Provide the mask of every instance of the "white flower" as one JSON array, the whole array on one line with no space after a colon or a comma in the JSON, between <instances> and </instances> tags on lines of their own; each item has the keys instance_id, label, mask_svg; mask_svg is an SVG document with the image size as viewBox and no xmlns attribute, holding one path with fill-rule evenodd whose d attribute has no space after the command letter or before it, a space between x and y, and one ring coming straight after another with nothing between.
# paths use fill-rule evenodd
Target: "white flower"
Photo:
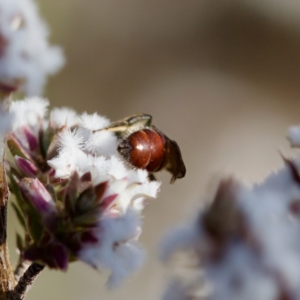
<instances>
[{"instance_id":1,"label":"white flower","mask_svg":"<svg viewBox=\"0 0 300 300\"><path fill-rule=\"evenodd\" d=\"M48 30L45 23L40 18L35 3L30 0L0 0L0 89L8 92L16 90L21 86L27 95L37 95L41 93L45 83L47 75L56 73L60 69L64 62L64 60L61 49L57 47L51 47L48 43Z\"/></svg>"},{"instance_id":2,"label":"white flower","mask_svg":"<svg viewBox=\"0 0 300 300\"><path fill-rule=\"evenodd\" d=\"M130 273L140 267L144 258L144 252L137 243L136 241L141 232L141 223L139 215L129 208L126 213L115 217L105 216L99 221L99 230L95 232L99 242L95 244L94 243L88 244L79 252L79 258L83 261L93 266L98 269L107 269L111 270L111 275L108 284L111 288L119 285L122 280Z\"/></svg>"},{"instance_id":3,"label":"white flower","mask_svg":"<svg viewBox=\"0 0 300 300\"><path fill-rule=\"evenodd\" d=\"M49 101L45 99L38 97L33 97L29 98L25 98L24 100L17 100L12 102L10 108L10 112L15 114L15 118L13 126L13 131L23 126L29 126L33 128L37 128L40 123L45 117L48 111Z\"/></svg>"},{"instance_id":4,"label":"white flower","mask_svg":"<svg viewBox=\"0 0 300 300\"><path fill-rule=\"evenodd\" d=\"M93 229L93 233L96 237L97 242L86 242L77 255L79 259L98 269L111 269L111 275L108 283L110 287L116 286L130 273L141 266L145 252L138 246L137 240L141 232L140 212L143 208L145 199L155 198L161 183L148 181L148 173L144 170L135 170L129 167L117 155L106 156L98 149L111 148L115 152L117 147L116 138L109 132L92 133L92 130L109 125L107 121L96 114L90 115L84 114L81 118L81 126L75 132L65 128L59 135L59 141L60 147L58 156L47 162L55 171L56 177L67 178L76 171L80 177L89 172L91 176L91 181L94 187L107 181L107 187L102 204L106 211L103 215L99 214L98 228Z\"/></svg>"},{"instance_id":5,"label":"white flower","mask_svg":"<svg viewBox=\"0 0 300 300\"><path fill-rule=\"evenodd\" d=\"M32 260L41 260L53 268L65 269L68 264L68 257L74 257L85 262L98 269L107 269L112 270L108 286L116 286L130 273L141 266L144 256L144 252L136 241L141 233L141 214L145 200L155 198L161 183L149 181L147 171L133 168L116 154L118 143L114 134L105 130L96 132L92 130L100 129L109 125L109 120L96 114L91 115L83 114L79 119L75 111L66 108L50 110L50 121L47 117L48 101L38 98L30 98L23 101L14 101L9 112L16 114L16 121L9 141L10 149L13 154L17 173L20 178L23 197L32 202L37 213L45 212L42 225L51 231L52 241L49 245L53 251L58 247L63 255L60 261L58 256L54 263L49 263L46 250L40 251L40 245L38 240L31 241L25 254ZM55 208L52 212L39 191L47 190L44 185L46 177L57 201L52 200ZM73 233L65 232L64 239L61 238L62 234L55 224L56 220L62 224L67 223L66 229ZM32 192L30 182L38 183L42 189ZM32 244L36 251L31 251ZM51 200L52 194L48 193ZM21 157L19 153L26 157Z\"/></svg>"},{"instance_id":6,"label":"white flower","mask_svg":"<svg viewBox=\"0 0 300 300\"><path fill-rule=\"evenodd\" d=\"M78 124L79 120L79 119L76 112L72 109L65 107L61 108L55 108L51 110L50 117L50 124L52 127L60 129L61 127L65 126L69 128Z\"/></svg>"},{"instance_id":7,"label":"white flower","mask_svg":"<svg viewBox=\"0 0 300 300\"><path fill-rule=\"evenodd\" d=\"M59 142L60 150L58 156L48 161L49 166L56 170L55 175L58 178L67 178L71 176L75 171L79 172L81 176L82 175L78 167L80 163L81 164L86 165L87 155L81 150L83 145L83 140L82 136L78 135L76 131L71 132L68 128L59 133Z\"/></svg>"},{"instance_id":8,"label":"white flower","mask_svg":"<svg viewBox=\"0 0 300 300\"><path fill-rule=\"evenodd\" d=\"M110 121L107 118L100 116L96 113L90 115L85 113L80 116L80 124L79 131L86 141L84 145L86 152L90 153L93 155L108 155L116 153L117 145L117 138L113 133L106 130L99 130L109 125Z\"/></svg>"},{"instance_id":9,"label":"white flower","mask_svg":"<svg viewBox=\"0 0 300 300\"><path fill-rule=\"evenodd\" d=\"M242 300L259 299L268 300L279 299L283 294L287 296L294 295L295 299L300 299L300 180L298 168L296 162L286 160L285 167L270 175L261 183L249 188L230 180L222 181L211 205L203 211L191 222L174 230L164 241L162 255L164 261L177 251L183 251L190 254L190 263L194 265L196 270L204 272L205 278L195 276L183 284L184 296L178 299L199 299L228 300L233 299ZM195 295L195 281L200 291L206 285L210 286L209 293L204 297ZM170 299L168 291L165 299Z\"/></svg>"},{"instance_id":10,"label":"white flower","mask_svg":"<svg viewBox=\"0 0 300 300\"><path fill-rule=\"evenodd\" d=\"M92 131L101 129L109 125L110 124L110 120L108 118L101 116L100 116L96 113L94 113L90 115L86 113L83 113L80 117L80 126L88 129Z\"/></svg>"}]
</instances>

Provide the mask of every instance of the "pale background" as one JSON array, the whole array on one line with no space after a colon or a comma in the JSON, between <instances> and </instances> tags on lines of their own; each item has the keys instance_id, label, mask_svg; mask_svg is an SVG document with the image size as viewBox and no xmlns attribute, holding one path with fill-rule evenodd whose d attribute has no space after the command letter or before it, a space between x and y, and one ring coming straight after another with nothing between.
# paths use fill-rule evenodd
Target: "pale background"
<instances>
[{"instance_id":1,"label":"pale background","mask_svg":"<svg viewBox=\"0 0 300 300\"><path fill-rule=\"evenodd\" d=\"M201 202L209 198L208 192L219 174L233 172L248 182L260 180L270 171L282 165L279 150L286 155L292 154L285 136L288 125L300 123L300 0L241 0L237 1L195 0L39 0L40 11L52 29L51 41L64 47L67 63L61 73L50 80L45 94L54 106L70 106L81 112L97 112L114 120L139 112L152 113L156 125L180 145L187 168L187 176L173 185L169 185L170 175L165 172L158 176L163 183L159 198L148 205L145 210L144 226L141 242L148 251L148 259L143 269L133 276L118 289L111 292L106 290L107 273L101 274L80 263L73 264L67 273L45 270L29 293L28 300L82 300L108 300L117 299L148 300L159 299L167 279L167 271L157 260L158 246L164 233L176 223L192 215ZM9 220L10 245L14 244L14 233L17 226L11 214ZM17 258L11 245L12 260Z\"/></svg>"}]
</instances>

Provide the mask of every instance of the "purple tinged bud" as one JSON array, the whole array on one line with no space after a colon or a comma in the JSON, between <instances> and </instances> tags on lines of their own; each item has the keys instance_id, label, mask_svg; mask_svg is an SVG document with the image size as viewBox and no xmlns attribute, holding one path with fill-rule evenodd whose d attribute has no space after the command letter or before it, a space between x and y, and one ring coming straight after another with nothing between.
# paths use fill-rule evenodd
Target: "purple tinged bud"
<instances>
[{"instance_id":1,"label":"purple tinged bud","mask_svg":"<svg viewBox=\"0 0 300 300\"><path fill-rule=\"evenodd\" d=\"M119 195L120 194L113 194L111 195L110 195L102 199L101 204L101 210L104 211L110 208L113 204L116 199Z\"/></svg>"},{"instance_id":2,"label":"purple tinged bud","mask_svg":"<svg viewBox=\"0 0 300 300\"><path fill-rule=\"evenodd\" d=\"M7 133L7 145L10 151L13 156L17 156L16 155L27 159L30 160L30 156L28 153L28 152L17 138L13 133L9 133L8 135Z\"/></svg>"},{"instance_id":3,"label":"purple tinged bud","mask_svg":"<svg viewBox=\"0 0 300 300\"><path fill-rule=\"evenodd\" d=\"M66 247L61 244L55 243L50 243L41 247L35 246L34 246L27 249L23 252L23 259L31 261L41 261L46 264L49 268L56 269L60 269L64 271L66 271L68 266L68 253Z\"/></svg>"},{"instance_id":4,"label":"purple tinged bud","mask_svg":"<svg viewBox=\"0 0 300 300\"><path fill-rule=\"evenodd\" d=\"M24 135L25 136L28 143L29 148L31 151L35 151L38 147L38 141L36 137L32 131L28 126L23 126L22 129L22 131Z\"/></svg>"},{"instance_id":5,"label":"purple tinged bud","mask_svg":"<svg viewBox=\"0 0 300 300\"><path fill-rule=\"evenodd\" d=\"M19 169L25 176L32 177L36 177L38 170L36 166L31 162L30 161L19 156L15 156L14 159L16 164Z\"/></svg>"},{"instance_id":6,"label":"purple tinged bud","mask_svg":"<svg viewBox=\"0 0 300 300\"><path fill-rule=\"evenodd\" d=\"M57 210L56 205L50 194L41 182L37 179L25 178L19 182L19 186L21 193L25 200L30 201L33 206L40 215L44 222L46 226L51 226L55 223Z\"/></svg>"},{"instance_id":7,"label":"purple tinged bud","mask_svg":"<svg viewBox=\"0 0 300 300\"><path fill-rule=\"evenodd\" d=\"M68 266L68 255L67 251L65 247L60 245L53 245L55 246L51 247L50 252L51 257L54 263L57 267L58 268L64 271L66 271Z\"/></svg>"},{"instance_id":8,"label":"purple tinged bud","mask_svg":"<svg viewBox=\"0 0 300 300\"><path fill-rule=\"evenodd\" d=\"M90 182L92 181L92 177L91 172L86 172L88 173L83 174L80 179L81 182Z\"/></svg>"}]
</instances>

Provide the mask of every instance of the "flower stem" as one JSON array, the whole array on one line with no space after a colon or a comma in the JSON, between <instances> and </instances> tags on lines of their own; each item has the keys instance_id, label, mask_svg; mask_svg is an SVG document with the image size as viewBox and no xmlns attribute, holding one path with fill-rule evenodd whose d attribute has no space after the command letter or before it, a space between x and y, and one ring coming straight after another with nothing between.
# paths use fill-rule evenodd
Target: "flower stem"
<instances>
[{"instance_id":1,"label":"flower stem","mask_svg":"<svg viewBox=\"0 0 300 300\"><path fill-rule=\"evenodd\" d=\"M20 300L24 299L28 290L28 288L32 286L35 280L39 274L44 268L45 266L38 263L32 263L24 273L18 282L16 286L13 291L9 291L7 294L7 300Z\"/></svg>"},{"instance_id":2,"label":"flower stem","mask_svg":"<svg viewBox=\"0 0 300 300\"><path fill-rule=\"evenodd\" d=\"M25 260L25 261L20 259L18 264L15 269L14 274L15 280L18 282L21 277L25 272L28 268L30 264L30 262Z\"/></svg>"},{"instance_id":3,"label":"flower stem","mask_svg":"<svg viewBox=\"0 0 300 300\"><path fill-rule=\"evenodd\" d=\"M9 255L6 238L7 238L7 208L9 196L9 192L5 169L4 161L5 157L5 147L6 141L4 132L1 132L0 135L0 300L6 299L6 293L14 288L15 282L12 268L10 262ZM10 104L10 97L3 99L0 104L0 110L3 112L8 112Z\"/></svg>"},{"instance_id":4,"label":"flower stem","mask_svg":"<svg viewBox=\"0 0 300 300\"><path fill-rule=\"evenodd\" d=\"M9 195L4 165L4 157L0 163L0 300L5 299L6 292L10 290L14 287L15 283L14 277L10 262L9 257L8 249L6 240L7 236L6 228L7 224L7 207Z\"/></svg>"}]
</instances>

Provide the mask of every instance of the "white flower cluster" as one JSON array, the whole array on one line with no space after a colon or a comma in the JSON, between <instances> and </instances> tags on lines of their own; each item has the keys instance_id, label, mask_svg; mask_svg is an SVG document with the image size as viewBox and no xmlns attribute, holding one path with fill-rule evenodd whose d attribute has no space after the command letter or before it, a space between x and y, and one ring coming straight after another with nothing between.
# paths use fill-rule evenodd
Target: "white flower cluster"
<instances>
[{"instance_id":1,"label":"white flower cluster","mask_svg":"<svg viewBox=\"0 0 300 300\"><path fill-rule=\"evenodd\" d=\"M79 251L75 253L78 258L96 268L106 268L112 271L109 282L109 286L115 286L129 273L141 265L144 253L136 242L141 232L141 213L145 199L155 197L159 189L160 183L155 181L149 182L147 171L131 168L119 155L116 150L118 141L114 134L106 130L94 132L110 124L109 120L96 114L89 115L85 113L78 116L75 111L65 108L59 109L55 108L51 111L49 120L46 119L48 104L47 100L36 98L31 98L23 101L16 101L12 103L10 111L16 115L13 132L24 148L29 148L32 138L28 138L28 132L33 136L40 137L41 126L45 132L49 127L57 133L53 138L58 154L47 162L52 169L46 172L62 182L68 181L75 173L81 178L88 174L90 183L96 188L103 183L105 187L104 193L101 197L101 211L95 224L89 232L90 239L81 242ZM43 198L41 192L38 196Z\"/></svg>"},{"instance_id":2,"label":"white flower cluster","mask_svg":"<svg viewBox=\"0 0 300 300\"><path fill-rule=\"evenodd\" d=\"M179 276L174 276L169 288L164 296L164 300L210 299L215 300L243 300L258 299L263 300L286 299L300 299L300 190L299 161L290 161L285 159L285 166L277 172L270 175L261 183L249 188L232 179L222 181L211 205L201 212L194 221L179 227L169 234L165 240L162 253L162 259L166 260L178 253L187 255L188 265L192 267L192 276L188 276L183 272ZM289 130L289 138L294 146L298 146L300 139L300 128L294 127Z\"/></svg>"},{"instance_id":3,"label":"white flower cluster","mask_svg":"<svg viewBox=\"0 0 300 300\"><path fill-rule=\"evenodd\" d=\"M41 93L45 83L47 75L56 73L62 67L64 60L61 49L57 47L48 46L48 30L46 25L39 16L35 3L31 0L0 0L0 91L4 93L9 93L17 90L20 88L28 95L37 95Z\"/></svg>"},{"instance_id":4,"label":"white flower cluster","mask_svg":"<svg viewBox=\"0 0 300 300\"><path fill-rule=\"evenodd\" d=\"M50 115L50 123L62 125L61 120L72 127L77 121L78 127L77 131L72 131L66 127L61 133L59 137L60 148L58 156L48 161L49 165L54 169L58 178L67 178L76 171L80 177L87 172L91 172L94 186L105 181L109 181L109 187L106 195L118 195L113 201L107 211L99 220L99 230L94 230L99 242L95 244L89 244L81 250L79 255L82 260L99 269L107 268L113 271L109 281L109 286L115 286L131 271L141 266L144 254L143 250L137 245L137 239L141 232L141 226L140 213L143 208L143 202L145 198L155 198L161 184L157 182L149 182L147 171L130 169L119 156L116 152L117 146L117 139L113 134L107 131L93 131L109 125L109 120L96 114L89 115L85 113L77 117L72 110L54 110Z\"/></svg>"}]
</instances>

